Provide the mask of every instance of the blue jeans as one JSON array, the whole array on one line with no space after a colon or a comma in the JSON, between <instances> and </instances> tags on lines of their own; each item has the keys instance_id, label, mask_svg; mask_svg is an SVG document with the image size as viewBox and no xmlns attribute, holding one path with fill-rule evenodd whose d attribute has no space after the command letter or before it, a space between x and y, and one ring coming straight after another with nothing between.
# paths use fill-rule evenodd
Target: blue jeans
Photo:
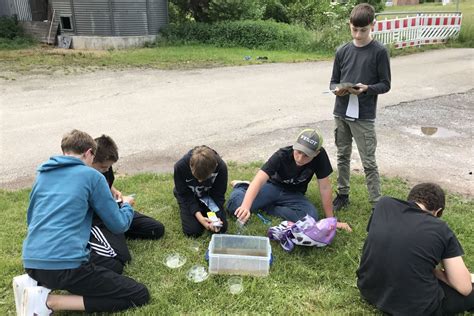
<instances>
[{"instance_id":1,"label":"blue jeans","mask_svg":"<svg viewBox=\"0 0 474 316\"><path fill-rule=\"evenodd\" d=\"M308 214L317 220L318 218L317 208L307 199L303 193L289 191L271 183L267 182L262 186L253 203L250 210L253 213L260 209L271 215L283 218L283 219L295 222L302 218ZM234 214L235 210L242 204L248 185L246 184L236 185L230 195L227 205L227 210L232 214Z\"/></svg>"}]
</instances>

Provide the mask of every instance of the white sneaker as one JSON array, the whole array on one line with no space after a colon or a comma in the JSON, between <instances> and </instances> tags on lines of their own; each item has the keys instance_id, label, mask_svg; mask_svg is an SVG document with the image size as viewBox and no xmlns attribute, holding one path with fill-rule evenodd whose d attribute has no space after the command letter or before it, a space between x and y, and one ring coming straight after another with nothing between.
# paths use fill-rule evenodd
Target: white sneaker
<instances>
[{"instance_id":1,"label":"white sneaker","mask_svg":"<svg viewBox=\"0 0 474 316\"><path fill-rule=\"evenodd\" d=\"M13 289L15 301L16 308L16 312L18 316L21 316L22 314L21 310L22 306L23 297L24 289L27 287L37 286L37 282L33 279L27 274L22 274L24 275L17 276L13 278Z\"/></svg>"},{"instance_id":2,"label":"white sneaker","mask_svg":"<svg viewBox=\"0 0 474 316\"><path fill-rule=\"evenodd\" d=\"M23 304L22 309L23 313L22 316L47 316L52 314L52 310L49 309L46 304L49 293L51 290L41 286L36 286L30 287L25 288L23 295Z\"/></svg>"}]
</instances>

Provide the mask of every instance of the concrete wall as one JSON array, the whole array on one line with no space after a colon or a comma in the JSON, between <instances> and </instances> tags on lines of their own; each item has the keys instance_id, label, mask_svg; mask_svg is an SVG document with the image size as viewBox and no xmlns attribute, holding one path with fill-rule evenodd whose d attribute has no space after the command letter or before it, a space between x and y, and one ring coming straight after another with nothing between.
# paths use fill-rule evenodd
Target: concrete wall
<instances>
[{"instance_id":1,"label":"concrete wall","mask_svg":"<svg viewBox=\"0 0 474 316\"><path fill-rule=\"evenodd\" d=\"M96 50L117 49L121 49L133 47L142 47L145 43L154 41L157 39L157 35L136 36L132 36L120 37L119 36L109 37L99 36L101 37L91 36L63 36L58 36L58 41L61 41L62 37L70 37L72 41L71 48L76 49L89 49Z\"/></svg>"}]
</instances>

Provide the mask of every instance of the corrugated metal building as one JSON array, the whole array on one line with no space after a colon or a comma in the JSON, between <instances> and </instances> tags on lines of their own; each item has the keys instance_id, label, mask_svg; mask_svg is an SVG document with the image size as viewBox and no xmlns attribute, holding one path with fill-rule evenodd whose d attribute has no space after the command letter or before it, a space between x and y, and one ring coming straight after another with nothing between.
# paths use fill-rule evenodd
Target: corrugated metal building
<instances>
[{"instance_id":1,"label":"corrugated metal building","mask_svg":"<svg viewBox=\"0 0 474 316\"><path fill-rule=\"evenodd\" d=\"M61 34L67 36L134 36L157 35L160 29L168 24L168 4L167 0L50 0L55 18L60 24Z\"/></svg>"},{"instance_id":2,"label":"corrugated metal building","mask_svg":"<svg viewBox=\"0 0 474 316\"><path fill-rule=\"evenodd\" d=\"M29 0L0 0L0 16L12 16L16 15L19 21L32 21L32 14Z\"/></svg>"}]
</instances>

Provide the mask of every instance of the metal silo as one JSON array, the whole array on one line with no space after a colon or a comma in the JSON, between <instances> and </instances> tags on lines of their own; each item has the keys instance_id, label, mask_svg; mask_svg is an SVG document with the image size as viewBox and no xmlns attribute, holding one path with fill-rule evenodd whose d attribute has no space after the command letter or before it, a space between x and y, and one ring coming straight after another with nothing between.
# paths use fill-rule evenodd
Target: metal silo
<instances>
[{"instance_id":1,"label":"metal silo","mask_svg":"<svg viewBox=\"0 0 474 316\"><path fill-rule=\"evenodd\" d=\"M168 4L167 0L52 0L52 5L56 20L60 23L62 35L93 36L134 36L157 35L159 30L168 23Z\"/></svg>"}]
</instances>

